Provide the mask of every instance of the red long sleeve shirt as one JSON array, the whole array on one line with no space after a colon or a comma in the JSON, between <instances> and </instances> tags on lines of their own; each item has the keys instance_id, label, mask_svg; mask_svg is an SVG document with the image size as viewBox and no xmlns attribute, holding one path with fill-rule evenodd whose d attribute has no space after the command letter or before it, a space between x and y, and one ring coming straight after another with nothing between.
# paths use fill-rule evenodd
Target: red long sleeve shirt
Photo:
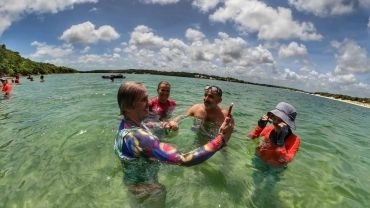
<instances>
[{"instance_id":1,"label":"red long sleeve shirt","mask_svg":"<svg viewBox=\"0 0 370 208\"><path fill-rule=\"evenodd\" d=\"M280 147L271 141L269 137L271 132L275 129L273 125L269 125L264 128L257 126L247 135L252 139L254 139L263 136L263 143L256 148L256 155L258 156L267 163L274 166L278 167L282 167L293 160L299 148L300 144L300 138L296 135L292 133L285 139L284 146Z\"/></svg>"},{"instance_id":2,"label":"red long sleeve shirt","mask_svg":"<svg viewBox=\"0 0 370 208\"><path fill-rule=\"evenodd\" d=\"M12 86L10 84L6 83L4 84L3 84L2 88L2 92L6 93L4 94L9 94L12 90Z\"/></svg>"}]
</instances>

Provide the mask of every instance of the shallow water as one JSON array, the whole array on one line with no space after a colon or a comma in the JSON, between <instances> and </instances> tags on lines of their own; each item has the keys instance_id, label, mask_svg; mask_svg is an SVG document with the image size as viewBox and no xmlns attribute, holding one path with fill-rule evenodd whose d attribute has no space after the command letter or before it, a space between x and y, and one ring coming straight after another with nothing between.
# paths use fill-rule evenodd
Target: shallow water
<instances>
[{"instance_id":1,"label":"shallow water","mask_svg":"<svg viewBox=\"0 0 370 208\"><path fill-rule=\"evenodd\" d=\"M370 161L369 157L370 109L292 91L258 86L212 80L182 78L178 77L128 74L123 81L132 80L140 81L145 83L151 96L155 96L157 83L164 78L172 84L171 97L179 104L173 114L177 115L185 111L190 105L202 101L203 87L208 84L219 85L224 91L222 106L227 107L230 102L234 102L233 114L236 124L236 131L226 149L217 153L205 163L189 168L167 165L162 165L159 174L159 180L167 189L166 207L370 207ZM116 95L120 82L101 79L101 74L72 74L68 75L48 75L42 84L37 77L33 83L23 77L21 85L13 86L13 96L9 99L0 98L0 207L128 207L128 195L122 181L122 172L120 164L113 151L113 143L118 121L119 112L116 100ZM301 137L301 146L294 161L283 172L267 167L255 158L254 151L259 141L248 141L245 136L255 125L260 116L273 108L279 101L286 101L294 105L298 111L296 134ZM196 136L191 129L193 122L189 117L181 123L179 134L175 137L166 139L183 151L189 151L197 145Z\"/></svg>"}]
</instances>

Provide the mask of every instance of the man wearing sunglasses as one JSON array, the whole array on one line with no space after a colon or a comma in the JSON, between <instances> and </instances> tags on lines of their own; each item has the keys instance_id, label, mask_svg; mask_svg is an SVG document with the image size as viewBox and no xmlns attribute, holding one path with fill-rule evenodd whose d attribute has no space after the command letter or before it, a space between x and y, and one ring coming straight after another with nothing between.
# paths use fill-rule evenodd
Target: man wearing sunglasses
<instances>
[{"instance_id":1,"label":"man wearing sunglasses","mask_svg":"<svg viewBox=\"0 0 370 208\"><path fill-rule=\"evenodd\" d=\"M200 129L198 132L206 136L213 137L215 132L217 135L217 130L227 116L228 114L228 110L221 107L219 105L222 101L222 90L217 86L213 86L207 85L204 89L203 103L194 104L194 105L190 107L184 115L175 118L174 121L178 122L182 118L186 117L191 116L195 118L195 127Z\"/></svg>"}]
</instances>

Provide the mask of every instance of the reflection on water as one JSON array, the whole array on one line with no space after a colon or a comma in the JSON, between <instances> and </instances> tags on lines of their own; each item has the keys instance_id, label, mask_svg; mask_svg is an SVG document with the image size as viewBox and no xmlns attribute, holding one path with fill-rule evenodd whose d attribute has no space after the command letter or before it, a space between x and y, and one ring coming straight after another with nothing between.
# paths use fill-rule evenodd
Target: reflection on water
<instances>
[{"instance_id":1,"label":"reflection on water","mask_svg":"<svg viewBox=\"0 0 370 208\"><path fill-rule=\"evenodd\" d=\"M202 135L203 137L207 137L210 139L214 138L218 133L219 128L221 125L220 123L216 122L205 122L204 119L198 118L194 118L193 127L192 125L192 130L198 134Z\"/></svg>"}]
</instances>

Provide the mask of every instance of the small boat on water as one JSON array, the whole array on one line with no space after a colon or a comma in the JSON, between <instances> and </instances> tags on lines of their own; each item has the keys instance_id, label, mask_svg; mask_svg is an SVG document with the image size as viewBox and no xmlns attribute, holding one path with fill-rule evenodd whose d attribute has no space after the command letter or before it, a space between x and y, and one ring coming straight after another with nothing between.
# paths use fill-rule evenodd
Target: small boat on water
<instances>
[{"instance_id":1,"label":"small boat on water","mask_svg":"<svg viewBox=\"0 0 370 208\"><path fill-rule=\"evenodd\" d=\"M124 75L120 74L114 74L110 75L103 75L102 78L105 79L113 79L120 78L121 79L126 78Z\"/></svg>"}]
</instances>

